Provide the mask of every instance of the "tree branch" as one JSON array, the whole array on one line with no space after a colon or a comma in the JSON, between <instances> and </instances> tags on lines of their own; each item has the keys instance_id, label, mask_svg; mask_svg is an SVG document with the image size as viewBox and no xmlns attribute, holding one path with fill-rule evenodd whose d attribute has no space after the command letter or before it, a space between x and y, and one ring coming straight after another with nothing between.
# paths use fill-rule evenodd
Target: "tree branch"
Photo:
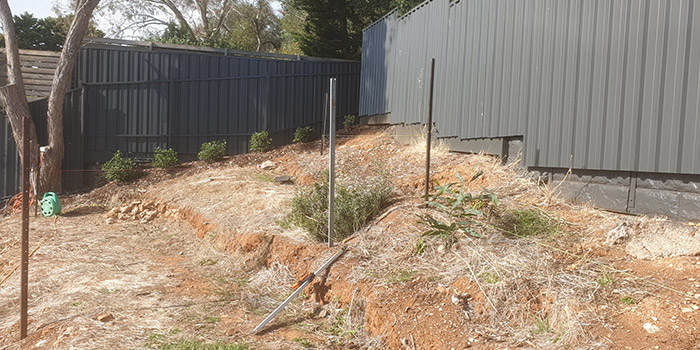
<instances>
[{"instance_id":1,"label":"tree branch","mask_svg":"<svg viewBox=\"0 0 700 350\"><path fill-rule=\"evenodd\" d=\"M25 89L21 69L21 64L19 56L19 51L16 33L13 19L10 7L9 6L7 0L0 0L0 19L3 28L5 41L5 51L7 63L7 74L9 84L16 84L19 89L24 93Z\"/></svg>"},{"instance_id":2,"label":"tree branch","mask_svg":"<svg viewBox=\"0 0 700 350\"><path fill-rule=\"evenodd\" d=\"M188 33L193 41L198 41L194 31L187 21L183 14L171 0L147 0L148 2L157 3L163 4L168 7L173 14L177 19L180 24Z\"/></svg>"}]
</instances>

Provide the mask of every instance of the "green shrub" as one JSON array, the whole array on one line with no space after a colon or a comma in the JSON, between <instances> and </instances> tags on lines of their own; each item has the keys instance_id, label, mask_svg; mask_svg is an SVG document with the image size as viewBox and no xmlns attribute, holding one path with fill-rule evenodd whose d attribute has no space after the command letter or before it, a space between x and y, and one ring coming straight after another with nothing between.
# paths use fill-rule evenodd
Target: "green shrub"
<instances>
[{"instance_id":1,"label":"green shrub","mask_svg":"<svg viewBox=\"0 0 700 350\"><path fill-rule=\"evenodd\" d=\"M251 137L250 144L250 152L265 152L271 149L271 145L272 141L267 131L262 131L254 133Z\"/></svg>"},{"instance_id":2,"label":"green shrub","mask_svg":"<svg viewBox=\"0 0 700 350\"><path fill-rule=\"evenodd\" d=\"M102 169L104 173L105 178L110 181L121 182L128 181L137 177L137 173L134 171L135 167L135 163L129 158L122 157L120 150L116 151L111 159L103 165Z\"/></svg>"},{"instance_id":3,"label":"green shrub","mask_svg":"<svg viewBox=\"0 0 700 350\"><path fill-rule=\"evenodd\" d=\"M223 160L226 150L226 141L211 141L201 145L201 149L198 155L199 159L206 162L211 163Z\"/></svg>"},{"instance_id":4,"label":"green shrub","mask_svg":"<svg viewBox=\"0 0 700 350\"><path fill-rule=\"evenodd\" d=\"M420 224L428 226L428 230L424 232L422 236L431 236L443 239L446 247L451 247L457 240L459 234L466 234L480 239L482 235L476 228L481 224L476 220L491 213L498 204L498 199L491 191L482 187L483 193L476 195L466 191L466 182L460 175L456 173L459 183L452 183L442 186L437 182L435 187L436 193L427 196L425 203L428 207L434 208L437 212L430 212L423 215L418 215ZM468 182L474 181L484 173L478 171Z\"/></svg>"},{"instance_id":5,"label":"green shrub","mask_svg":"<svg viewBox=\"0 0 700 350\"><path fill-rule=\"evenodd\" d=\"M344 121L343 123L344 129L349 130L350 130L355 123L356 122L356 118L355 115L347 115L344 117Z\"/></svg>"},{"instance_id":6,"label":"green shrub","mask_svg":"<svg viewBox=\"0 0 700 350\"><path fill-rule=\"evenodd\" d=\"M312 127L311 126L308 126L304 127L296 128L293 141L295 143L304 143L312 141L314 138L314 132Z\"/></svg>"},{"instance_id":7,"label":"green shrub","mask_svg":"<svg viewBox=\"0 0 700 350\"><path fill-rule=\"evenodd\" d=\"M155 149L153 166L160 168L170 168L176 166L179 162L177 153L172 148L166 149L161 149L159 146Z\"/></svg>"},{"instance_id":8,"label":"green shrub","mask_svg":"<svg viewBox=\"0 0 700 350\"><path fill-rule=\"evenodd\" d=\"M340 241L355 232L390 203L394 193L388 179L384 178L373 183L352 188L340 184L336 184L334 241ZM325 173L322 181L315 182L310 188L300 190L292 200L292 210L286 220L291 224L304 229L315 239L322 242L327 241L328 223L328 174Z\"/></svg>"}]
</instances>

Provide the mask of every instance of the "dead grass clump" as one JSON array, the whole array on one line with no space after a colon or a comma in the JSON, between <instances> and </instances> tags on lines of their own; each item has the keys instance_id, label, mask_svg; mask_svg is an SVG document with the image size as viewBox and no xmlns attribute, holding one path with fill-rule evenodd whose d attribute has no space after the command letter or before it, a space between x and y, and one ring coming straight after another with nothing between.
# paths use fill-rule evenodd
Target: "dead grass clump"
<instances>
[{"instance_id":1,"label":"dead grass clump","mask_svg":"<svg viewBox=\"0 0 700 350\"><path fill-rule=\"evenodd\" d=\"M426 146L427 141L426 137L428 129L428 125L422 126L422 128L420 133L414 137L412 139L410 143L410 152L417 154L426 154ZM436 156L438 157L447 155L449 151L449 145L442 139L431 139L431 156Z\"/></svg>"}]
</instances>

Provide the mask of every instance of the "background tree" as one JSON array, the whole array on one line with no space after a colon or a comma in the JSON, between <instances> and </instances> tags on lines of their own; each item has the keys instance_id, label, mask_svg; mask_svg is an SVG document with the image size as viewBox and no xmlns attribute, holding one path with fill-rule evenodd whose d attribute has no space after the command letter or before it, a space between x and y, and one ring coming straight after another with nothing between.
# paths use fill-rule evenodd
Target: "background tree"
<instances>
[{"instance_id":1,"label":"background tree","mask_svg":"<svg viewBox=\"0 0 700 350\"><path fill-rule=\"evenodd\" d=\"M73 14L65 15L60 15L56 17L37 18L27 12L13 16L18 44L19 49L43 50L52 51L61 51L73 19ZM86 36L91 37L104 37L104 32L100 31L91 21ZM0 40L0 45L4 47L4 35Z\"/></svg>"},{"instance_id":2,"label":"background tree","mask_svg":"<svg viewBox=\"0 0 700 350\"><path fill-rule=\"evenodd\" d=\"M64 99L83 39L88 31L93 12L100 0L76 0L75 5L75 12L64 43L54 77L48 101L47 121L48 131L48 144L41 168L40 189L45 190L60 191L62 187L62 174L61 170L64 154L63 123L63 109ZM10 8L6 0L0 0L0 18L5 36L8 77L10 85L0 88L0 100L7 113L18 148L21 152L21 118L28 116L28 109L20 65L15 25ZM33 146L31 152L31 164L36 165L38 151L33 123L31 123L31 141Z\"/></svg>"},{"instance_id":3,"label":"background tree","mask_svg":"<svg viewBox=\"0 0 700 350\"><path fill-rule=\"evenodd\" d=\"M177 35L178 40L186 40L191 44L198 44L216 41L222 32L223 22L231 10L235 0L106 0L98 12L103 19L116 18L117 20L110 23L111 29L109 34L115 37L120 37L122 33L134 32L143 33L142 37L158 37L168 28L171 32L177 27L177 32L185 35Z\"/></svg>"},{"instance_id":4,"label":"background tree","mask_svg":"<svg viewBox=\"0 0 700 350\"><path fill-rule=\"evenodd\" d=\"M301 32L297 30L292 33L304 54L312 56L342 58L359 60L361 56L362 34L363 29L398 6L400 13L407 11L419 4L421 0L285 0L282 7L286 10L293 9L305 14L303 28Z\"/></svg>"},{"instance_id":5,"label":"background tree","mask_svg":"<svg viewBox=\"0 0 700 350\"><path fill-rule=\"evenodd\" d=\"M253 3L243 2L237 2L233 7L231 12L224 22L224 26L229 33L226 35L228 47L244 50L253 51L279 51L282 44L282 34L280 24L280 18L277 16L267 0L258 0Z\"/></svg>"}]
</instances>

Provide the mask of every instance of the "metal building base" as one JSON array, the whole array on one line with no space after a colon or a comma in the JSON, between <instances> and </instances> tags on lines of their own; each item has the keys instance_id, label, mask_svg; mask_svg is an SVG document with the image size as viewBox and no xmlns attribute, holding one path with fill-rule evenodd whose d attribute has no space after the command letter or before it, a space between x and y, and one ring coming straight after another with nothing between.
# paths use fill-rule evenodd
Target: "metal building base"
<instances>
[{"instance_id":1,"label":"metal building base","mask_svg":"<svg viewBox=\"0 0 700 350\"><path fill-rule=\"evenodd\" d=\"M590 170L573 169L567 177L568 168L546 168L522 167L524 175L535 178L539 177L555 186L565 179L565 183L559 187L560 196L575 203L590 203L599 208L629 214L663 215L671 219L696 221L700 220L700 175L692 175ZM468 153L483 153L501 157L506 164L519 161L523 152L523 142L519 137L468 140L459 140L455 138L442 139L450 146L450 151ZM403 144L409 144L423 132L423 126L419 124L413 125L395 125L392 136ZM382 115L387 121L389 115ZM373 119L365 118L365 122Z\"/></svg>"}]
</instances>

